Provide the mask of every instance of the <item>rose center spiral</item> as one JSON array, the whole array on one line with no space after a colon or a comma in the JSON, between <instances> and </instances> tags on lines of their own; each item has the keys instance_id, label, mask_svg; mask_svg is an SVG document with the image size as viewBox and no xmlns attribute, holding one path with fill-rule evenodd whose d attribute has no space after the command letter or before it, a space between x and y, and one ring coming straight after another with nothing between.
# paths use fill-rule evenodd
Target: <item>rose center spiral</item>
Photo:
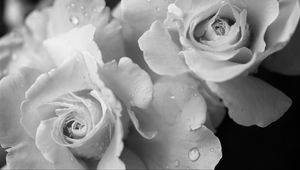
<instances>
[{"instance_id":1,"label":"rose center spiral","mask_svg":"<svg viewBox=\"0 0 300 170\"><path fill-rule=\"evenodd\" d=\"M211 26L216 34L219 36L221 36L226 35L229 31L230 27L229 22L228 20L224 19L217 17L219 18L216 18L214 22L213 22Z\"/></svg>"},{"instance_id":2,"label":"rose center spiral","mask_svg":"<svg viewBox=\"0 0 300 170\"><path fill-rule=\"evenodd\" d=\"M78 139L82 138L86 135L87 131L87 126L81 122L80 122L76 120L70 120L66 122L63 128L63 134L68 137L74 139Z\"/></svg>"}]
</instances>

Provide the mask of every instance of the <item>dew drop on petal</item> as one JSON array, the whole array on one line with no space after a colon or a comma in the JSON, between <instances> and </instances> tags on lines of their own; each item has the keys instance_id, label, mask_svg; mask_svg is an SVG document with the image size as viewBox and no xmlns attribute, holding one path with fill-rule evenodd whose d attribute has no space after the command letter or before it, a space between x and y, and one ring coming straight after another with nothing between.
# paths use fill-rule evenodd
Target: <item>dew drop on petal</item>
<instances>
[{"instance_id":1,"label":"dew drop on petal","mask_svg":"<svg viewBox=\"0 0 300 170\"><path fill-rule=\"evenodd\" d=\"M79 23L80 22L78 17L74 16L70 16L69 19L70 22L74 25L78 25Z\"/></svg>"},{"instance_id":2,"label":"dew drop on petal","mask_svg":"<svg viewBox=\"0 0 300 170\"><path fill-rule=\"evenodd\" d=\"M175 96L170 96L170 99L175 99Z\"/></svg>"},{"instance_id":3,"label":"dew drop on petal","mask_svg":"<svg viewBox=\"0 0 300 170\"><path fill-rule=\"evenodd\" d=\"M210 152L214 152L214 148L210 148Z\"/></svg>"},{"instance_id":4,"label":"dew drop on petal","mask_svg":"<svg viewBox=\"0 0 300 170\"><path fill-rule=\"evenodd\" d=\"M193 147L195 148L190 149L188 153L188 156L191 161L197 161L199 159L200 155L199 149L197 147Z\"/></svg>"},{"instance_id":5,"label":"dew drop on petal","mask_svg":"<svg viewBox=\"0 0 300 170\"><path fill-rule=\"evenodd\" d=\"M175 167L179 167L180 166L180 162L177 160L175 160L174 165Z\"/></svg>"},{"instance_id":6,"label":"dew drop on petal","mask_svg":"<svg viewBox=\"0 0 300 170\"><path fill-rule=\"evenodd\" d=\"M157 10L155 11L160 11L160 8L158 7L154 8Z\"/></svg>"}]
</instances>

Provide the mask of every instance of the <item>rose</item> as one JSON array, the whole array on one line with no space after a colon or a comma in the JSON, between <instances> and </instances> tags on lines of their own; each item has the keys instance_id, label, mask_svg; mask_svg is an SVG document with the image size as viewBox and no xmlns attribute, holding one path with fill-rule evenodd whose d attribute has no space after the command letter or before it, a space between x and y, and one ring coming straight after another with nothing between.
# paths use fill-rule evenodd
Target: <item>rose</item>
<instances>
[{"instance_id":1,"label":"rose","mask_svg":"<svg viewBox=\"0 0 300 170\"><path fill-rule=\"evenodd\" d=\"M154 72L164 75L176 75L190 71L200 78L209 81L220 82L228 80L242 74L247 74L255 69L258 64L268 56L283 47L287 43L295 29L299 18L299 2L295 0L279 1L273 0L261 2L253 1L216 0L210 1L195 1L191 0L185 1L181 0L173 1L164 1L158 0L137 2L133 0L123 0L121 3L121 14L120 18L129 25L129 29L137 30L140 35L145 32L139 40L139 45L144 54L145 61ZM134 15L138 13L147 13L147 15ZM151 26L150 29L146 31Z\"/></svg>"},{"instance_id":2,"label":"rose","mask_svg":"<svg viewBox=\"0 0 300 170\"><path fill-rule=\"evenodd\" d=\"M50 6L43 6L43 8L39 10L35 10L27 17L23 26L12 31L12 36L5 38L1 41L6 43L0 43L1 63L0 68L1 74L5 75L12 73L25 66L45 71L48 71L57 65L57 63L53 63L51 57L45 49L43 43L44 40L49 39L57 35L67 32L73 28L80 27L87 24L91 24L96 27L95 40L102 53L102 59L106 62L110 61L114 59L118 59L124 54L123 43L120 33L120 24L113 18L111 18L110 10L105 5L105 1L102 0L98 1L95 0L91 1L78 1L60 0L55 2ZM62 57L58 63L62 63L63 58ZM44 61L48 59L48 63ZM8 47L10 48L8 53Z\"/></svg>"},{"instance_id":3,"label":"rose","mask_svg":"<svg viewBox=\"0 0 300 170\"><path fill-rule=\"evenodd\" d=\"M1 104L1 124L0 139L1 145L7 148L8 154L7 160L8 168L54 168L58 169L67 168L124 168L124 164L119 159L123 147L122 138L123 134L122 125L126 128L126 119L121 123L121 105L114 95L115 94L122 100L125 107L134 106L142 108L146 107L152 98L152 84L149 76L128 58L122 58L118 64L113 61L109 63L103 64L97 55L92 41L94 28L89 25L81 28L75 28L64 34L47 41L48 53L56 57L74 55L70 57L66 57L65 62L55 69L40 75L40 70L25 68L18 73L11 74L2 80L0 86L1 92L0 96ZM22 101L21 109L21 124L19 124L20 116L20 105ZM71 42L76 41L66 46L65 42ZM110 87L114 92L110 90L106 86ZM125 150L124 155L129 152ZM132 158L126 155L127 159ZM135 116L132 112L131 117ZM10 102L14 103L8 106Z\"/></svg>"},{"instance_id":4,"label":"rose","mask_svg":"<svg viewBox=\"0 0 300 170\"><path fill-rule=\"evenodd\" d=\"M204 87L201 91L209 105L216 106L219 101L215 99L214 94L221 99L223 104L228 108L229 116L234 119L237 123L248 126L253 125L264 127L281 117L291 104L291 100L281 92L262 81L250 76L246 77L241 75L246 75L254 70L258 64L270 54L286 45L296 26L299 16L299 1L264 1L263 4L253 1L190 1L172 0L168 1L156 0L146 1L124 0L114 14L122 21L124 29L123 34L127 42L127 53L135 57L136 61L140 61L139 57L144 55L145 61L152 70L159 74L172 76L189 72L200 79L199 83ZM208 121L212 115L219 121L222 117L215 108L208 116ZM221 32L225 31L223 36L216 35L218 25L222 25ZM226 41L232 42L233 46L219 46ZM202 36L203 31L208 31L208 37ZM138 44L144 54L141 54L137 48ZM230 22L226 17L235 21L237 17L238 22ZM215 38L219 38L218 43L212 43ZM200 43L196 40L198 36L202 37ZM261 8L265 8L271 11L260 10L256 11ZM239 33L244 36L230 36ZM134 43L139 37L139 44ZM144 15L137 15L137 13L144 13ZM229 32L229 26L233 28Z\"/></svg>"}]
</instances>

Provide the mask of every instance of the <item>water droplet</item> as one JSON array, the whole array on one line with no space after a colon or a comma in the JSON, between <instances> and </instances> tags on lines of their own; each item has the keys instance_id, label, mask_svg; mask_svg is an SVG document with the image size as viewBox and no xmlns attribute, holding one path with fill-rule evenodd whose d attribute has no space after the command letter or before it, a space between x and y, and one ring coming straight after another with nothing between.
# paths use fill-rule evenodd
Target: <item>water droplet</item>
<instances>
[{"instance_id":1,"label":"water droplet","mask_svg":"<svg viewBox=\"0 0 300 170\"><path fill-rule=\"evenodd\" d=\"M196 93L194 93L193 96L196 97L199 95Z\"/></svg>"},{"instance_id":2,"label":"water droplet","mask_svg":"<svg viewBox=\"0 0 300 170\"><path fill-rule=\"evenodd\" d=\"M70 7L75 7L75 5L76 4L72 3L71 2Z\"/></svg>"},{"instance_id":3,"label":"water droplet","mask_svg":"<svg viewBox=\"0 0 300 170\"><path fill-rule=\"evenodd\" d=\"M177 160L175 160L174 165L175 167L179 167L180 166L180 162Z\"/></svg>"},{"instance_id":4,"label":"water droplet","mask_svg":"<svg viewBox=\"0 0 300 170\"><path fill-rule=\"evenodd\" d=\"M80 8L82 11L86 9L85 8L84 6L80 6Z\"/></svg>"},{"instance_id":5,"label":"water droplet","mask_svg":"<svg viewBox=\"0 0 300 170\"><path fill-rule=\"evenodd\" d=\"M157 10L155 11L160 11L160 8L158 7L154 8Z\"/></svg>"},{"instance_id":6,"label":"water droplet","mask_svg":"<svg viewBox=\"0 0 300 170\"><path fill-rule=\"evenodd\" d=\"M93 12L98 13L102 11L103 9L103 7L99 6L98 7L94 7L93 10Z\"/></svg>"},{"instance_id":7,"label":"water droplet","mask_svg":"<svg viewBox=\"0 0 300 170\"><path fill-rule=\"evenodd\" d=\"M175 96L170 96L170 99L175 99Z\"/></svg>"},{"instance_id":8,"label":"water droplet","mask_svg":"<svg viewBox=\"0 0 300 170\"><path fill-rule=\"evenodd\" d=\"M210 148L210 152L214 152L214 148Z\"/></svg>"},{"instance_id":9,"label":"water droplet","mask_svg":"<svg viewBox=\"0 0 300 170\"><path fill-rule=\"evenodd\" d=\"M84 14L85 17L88 17L89 15L86 11Z\"/></svg>"},{"instance_id":10,"label":"water droplet","mask_svg":"<svg viewBox=\"0 0 300 170\"><path fill-rule=\"evenodd\" d=\"M195 161L199 159L200 155L200 153L197 147L193 147L195 148L190 149L188 153L188 156L191 161Z\"/></svg>"},{"instance_id":11,"label":"water droplet","mask_svg":"<svg viewBox=\"0 0 300 170\"><path fill-rule=\"evenodd\" d=\"M78 17L74 16L70 16L69 19L70 22L74 25L78 25L80 21L79 21Z\"/></svg>"}]
</instances>

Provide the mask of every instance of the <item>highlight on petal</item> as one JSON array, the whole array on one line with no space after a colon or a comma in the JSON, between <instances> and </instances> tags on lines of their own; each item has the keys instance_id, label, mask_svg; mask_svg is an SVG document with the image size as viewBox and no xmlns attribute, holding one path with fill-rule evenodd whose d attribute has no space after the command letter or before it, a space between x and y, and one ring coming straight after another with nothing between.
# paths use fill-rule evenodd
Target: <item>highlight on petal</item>
<instances>
[{"instance_id":1,"label":"highlight on petal","mask_svg":"<svg viewBox=\"0 0 300 170\"><path fill-rule=\"evenodd\" d=\"M267 31L266 36L267 48L271 48L279 44L280 43L286 43L292 36L297 27L300 15L300 5L298 0L282 0L280 1L279 2L279 15L275 21L270 25Z\"/></svg>"},{"instance_id":2,"label":"highlight on petal","mask_svg":"<svg viewBox=\"0 0 300 170\"><path fill-rule=\"evenodd\" d=\"M226 82L220 83L213 83L209 82L208 84L211 90L217 94L223 101L224 105L228 108L229 115L233 120L239 124L246 126L257 125L261 127L265 127L280 118L288 109L291 105L292 102L290 98L289 98L281 92L263 81L253 77L247 76L249 77L240 77Z\"/></svg>"},{"instance_id":3,"label":"highlight on petal","mask_svg":"<svg viewBox=\"0 0 300 170\"><path fill-rule=\"evenodd\" d=\"M48 39L43 43L53 59L57 66L58 66L65 61L68 60L69 57L73 57L74 55L77 51L90 53L90 55L94 57L96 61L100 64L103 64L101 53L96 43L93 41L94 37L95 30L96 28L92 25L86 25L86 26L75 28L71 30L70 31L52 38Z\"/></svg>"},{"instance_id":4,"label":"highlight on petal","mask_svg":"<svg viewBox=\"0 0 300 170\"><path fill-rule=\"evenodd\" d=\"M134 112L130 110L133 105L140 108L147 108L151 101L153 92L152 82L148 74L137 65L132 62L129 58L124 57L120 59L118 64L114 61L107 63L99 70L99 74L101 78L105 83L125 104L128 109L128 112L131 119L136 127L143 136L147 137L153 136L153 132L146 132L142 130L139 124L139 120L136 117Z\"/></svg>"},{"instance_id":5,"label":"highlight on petal","mask_svg":"<svg viewBox=\"0 0 300 170\"><path fill-rule=\"evenodd\" d=\"M20 107L21 103L24 99L25 95L25 91L29 88L36 78L40 73L35 70L27 68L23 68L17 73L12 74L8 76L1 80L0 85L0 106L1 110L0 115L0 144L5 148L9 148L7 150L8 154L6 159L7 161L7 169L52 169L52 164L43 158L43 157L39 151L36 147L34 141L24 130L20 123L20 119L21 115Z\"/></svg>"},{"instance_id":6,"label":"highlight on petal","mask_svg":"<svg viewBox=\"0 0 300 170\"><path fill-rule=\"evenodd\" d=\"M141 34L147 30L153 22L157 20L162 21L165 19L168 5L174 2L176 0L168 0L164 1L160 0L122 0L120 5L122 20L126 23L139 34Z\"/></svg>"},{"instance_id":7,"label":"highlight on petal","mask_svg":"<svg viewBox=\"0 0 300 170\"><path fill-rule=\"evenodd\" d=\"M142 108L146 108L149 104L152 98L152 82L148 74L137 65L138 64L133 63L131 59L124 57L122 57L118 64L114 61L107 63L99 70L99 74L101 78L110 89L119 97L120 97L125 104L135 106Z\"/></svg>"},{"instance_id":8,"label":"highlight on petal","mask_svg":"<svg viewBox=\"0 0 300 170\"><path fill-rule=\"evenodd\" d=\"M182 57L179 53L180 49L173 41L168 31L161 22L156 21L152 24L150 29L143 34L139 40L139 47L143 52L145 60L151 69L155 72L162 75L168 75L173 76L181 74L188 72L188 69Z\"/></svg>"},{"instance_id":9,"label":"highlight on petal","mask_svg":"<svg viewBox=\"0 0 300 170\"><path fill-rule=\"evenodd\" d=\"M154 99L150 108L146 110L146 113L138 115L142 117L146 116L145 118L150 126L154 127L159 130L157 134L154 138L150 140L143 138L136 134L132 134L128 139L128 143L130 147L142 160L148 169L213 169L221 158L221 146L219 141L215 135L203 125L206 118L206 105L204 100L197 90L197 83L193 80L187 77L180 77L179 79L173 78L163 78L156 83L154 89Z\"/></svg>"},{"instance_id":10,"label":"highlight on petal","mask_svg":"<svg viewBox=\"0 0 300 170\"><path fill-rule=\"evenodd\" d=\"M263 66L272 71L280 73L286 75L299 75L300 73L300 52L299 47L300 31L300 27L298 24L298 28L297 28L295 33L292 35L291 39L287 45L281 50L273 54L266 59Z\"/></svg>"}]
</instances>

